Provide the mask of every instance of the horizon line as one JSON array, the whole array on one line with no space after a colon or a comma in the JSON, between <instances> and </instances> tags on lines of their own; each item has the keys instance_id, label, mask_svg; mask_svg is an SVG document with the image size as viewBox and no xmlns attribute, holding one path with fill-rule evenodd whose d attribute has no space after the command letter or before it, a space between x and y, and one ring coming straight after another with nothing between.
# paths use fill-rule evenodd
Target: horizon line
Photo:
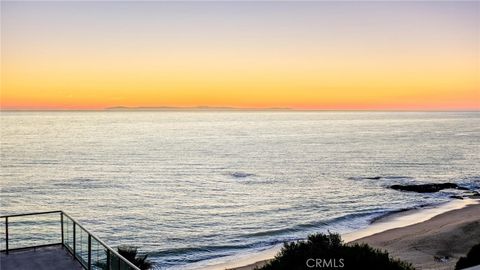
<instances>
[{"instance_id":1,"label":"horizon line","mask_svg":"<svg viewBox=\"0 0 480 270\"><path fill-rule=\"evenodd\" d=\"M81 112L112 112L127 111L131 112L140 111L166 111L164 112L173 111L230 111L234 112L249 111L267 111L276 112L274 111L283 112L320 112L324 111L326 112L330 111L359 112L411 112L480 112L480 108L476 109L470 108L460 109L462 108L452 109L403 109L399 108L395 109L377 109L373 108L369 109L341 109L301 108L279 107L270 107L266 108L256 107L237 107L221 106L217 107L211 106L192 106L188 107L174 106L156 106L152 107L146 106L133 107L123 106L112 106L114 107L97 108L93 109L87 108L84 109L80 108L44 108L46 109L38 108L7 108L5 109L0 107L0 112Z\"/></svg>"}]
</instances>

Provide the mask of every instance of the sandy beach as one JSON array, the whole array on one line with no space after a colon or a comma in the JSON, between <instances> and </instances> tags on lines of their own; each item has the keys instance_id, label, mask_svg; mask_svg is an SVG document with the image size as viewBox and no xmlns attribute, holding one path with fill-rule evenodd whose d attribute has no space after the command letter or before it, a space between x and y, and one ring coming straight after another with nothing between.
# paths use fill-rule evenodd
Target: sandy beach
<instances>
[{"instance_id":1,"label":"sandy beach","mask_svg":"<svg viewBox=\"0 0 480 270\"><path fill-rule=\"evenodd\" d=\"M458 200L434 208L417 210L411 210L390 215L376 221L370 226L364 229L344 235L345 240L352 243L366 243L376 248L387 250L392 256L411 263L418 269L453 269L460 256L464 256L472 246L480 242L480 205L478 200ZM252 270L265 264L269 259L265 258L254 263L238 267L230 267L229 270Z\"/></svg>"},{"instance_id":2,"label":"sandy beach","mask_svg":"<svg viewBox=\"0 0 480 270\"><path fill-rule=\"evenodd\" d=\"M456 263L460 257L465 255L472 246L480 242L480 204L466 206L465 208L447 212L436 216L426 221L416 224L404 227L393 229L356 240L356 242L366 243L374 247L384 249L393 256L412 263L418 269L454 269Z\"/></svg>"}]
</instances>

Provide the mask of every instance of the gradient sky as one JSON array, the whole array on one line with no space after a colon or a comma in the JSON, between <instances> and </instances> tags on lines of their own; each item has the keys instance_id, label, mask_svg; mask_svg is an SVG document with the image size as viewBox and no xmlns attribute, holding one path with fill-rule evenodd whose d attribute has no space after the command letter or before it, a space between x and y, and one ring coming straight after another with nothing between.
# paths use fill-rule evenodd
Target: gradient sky
<instances>
[{"instance_id":1,"label":"gradient sky","mask_svg":"<svg viewBox=\"0 0 480 270\"><path fill-rule=\"evenodd\" d=\"M113 106L223 106L264 108L269 107L286 107L302 109L409 109L431 110L480 109L480 2L318 2L2 2L1 65L1 84L0 101L2 109L98 109Z\"/></svg>"}]
</instances>

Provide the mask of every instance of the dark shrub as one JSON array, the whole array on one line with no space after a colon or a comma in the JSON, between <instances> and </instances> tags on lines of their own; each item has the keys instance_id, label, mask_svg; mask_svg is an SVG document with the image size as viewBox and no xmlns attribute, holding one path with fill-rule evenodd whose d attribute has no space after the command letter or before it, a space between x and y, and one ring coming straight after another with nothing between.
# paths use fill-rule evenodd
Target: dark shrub
<instances>
[{"instance_id":1,"label":"dark shrub","mask_svg":"<svg viewBox=\"0 0 480 270\"><path fill-rule=\"evenodd\" d=\"M119 246L117 249L118 253L133 264L142 270L147 270L152 269L153 265L147 258L148 255L138 256L138 251L136 247L126 246ZM93 265L97 268L104 270L115 269L123 269L122 265L125 264L116 257L110 259L110 266L106 259L94 262ZM105 251L105 258L108 258L107 251Z\"/></svg>"},{"instance_id":2,"label":"dark shrub","mask_svg":"<svg viewBox=\"0 0 480 270\"><path fill-rule=\"evenodd\" d=\"M152 268L152 264L147 258L148 254L143 256L138 256L138 250L136 247L128 246L119 246L117 249L119 254L136 266L142 270L148 270Z\"/></svg>"},{"instance_id":3,"label":"dark shrub","mask_svg":"<svg viewBox=\"0 0 480 270\"><path fill-rule=\"evenodd\" d=\"M302 241L286 243L277 256L266 265L259 269L264 270L270 270L331 269L346 269L397 270L409 270L414 269L410 264L389 257L388 253L371 247L365 244L358 244L348 245L343 243L339 234L328 233L330 234L316 234L310 235L306 241Z\"/></svg>"},{"instance_id":4,"label":"dark shrub","mask_svg":"<svg viewBox=\"0 0 480 270\"><path fill-rule=\"evenodd\" d=\"M480 243L471 248L466 257L461 257L457 263L455 267L455 269L462 269L467 268L473 266L480 265Z\"/></svg>"}]
</instances>

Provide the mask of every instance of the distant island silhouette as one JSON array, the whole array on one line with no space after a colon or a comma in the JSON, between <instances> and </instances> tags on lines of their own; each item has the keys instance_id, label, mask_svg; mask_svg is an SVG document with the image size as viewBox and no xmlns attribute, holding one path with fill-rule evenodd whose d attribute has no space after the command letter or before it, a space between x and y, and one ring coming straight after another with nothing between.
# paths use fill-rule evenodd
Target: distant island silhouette
<instances>
[{"instance_id":1,"label":"distant island silhouette","mask_svg":"<svg viewBox=\"0 0 480 270\"><path fill-rule=\"evenodd\" d=\"M129 110L152 111L171 111L169 110L178 111L191 111L195 110L196 111L200 110L213 111L269 111L274 110L272 111L293 110L290 108L277 107L263 108L250 108L228 107L216 107L204 106L182 107L163 106L147 107L136 107L118 106L113 107L108 107L104 110L115 110L120 111L124 110L131 111Z\"/></svg>"}]
</instances>

